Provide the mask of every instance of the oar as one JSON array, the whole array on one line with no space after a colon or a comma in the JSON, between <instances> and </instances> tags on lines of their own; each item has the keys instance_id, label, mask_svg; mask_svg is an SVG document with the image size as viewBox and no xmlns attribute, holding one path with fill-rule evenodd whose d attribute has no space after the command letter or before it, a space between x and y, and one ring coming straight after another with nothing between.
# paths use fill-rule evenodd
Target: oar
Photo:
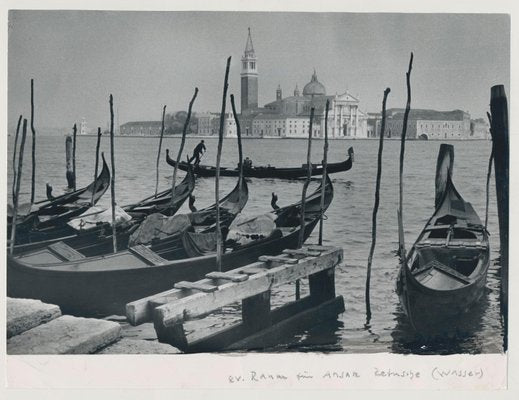
<instances>
[{"instance_id":1,"label":"oar","mask_svg":"<svg viewBox=\"0 0 519 400\"><path fill-rule=\"evenodd\" d=\"M399 174L399 205L398 212L399 234L399 253L401 264L405 264L406 256L403 225L403 172L405 148L405 144L407 128L408 118L410 110L411 100L411 95L410 76L412 68L413 56L411 52L408 70L406 74L407 94L407 101L403 121L401 139L400 153Z\"/></svg>"},{"instance_id":2,"label":"oar","mask_svg":"<svg viewBox=\"0 0 519 400\"><path fill-rule=\"evenodd\" d=\"M216 235L217 245L216 264L218 271L222 271L222 239L220 223L219 187L220 164L223 141L224 123L225 119L226 101L228 86L228 79L231 60L231 57L228 57L227 62L224 83L220 120L218 144L217 151L216 171L215 180L215 195L216 217Z\"/></svg>"},{"instance_id":3,"label":"oar","mask_svg":"<svg viewBox=\"0 0 519 400\"><path fill-rule=\"evenodd\" d=\"M175 198L175 189L176 177L178 168L185 143L185 140L189 124L192 111L192 107L198 93L198 88L195 88L194 94L189 104L187 117L183 129L181 144L177 156L176 164L175 164L172 181L171 205L172 210L173 210Z\"/></svg>"},{"instance_id":4,"label":"oar","mask_svg":"<svg viewBox=\"0 0 519 400\"><path fill-rule=\"evenodd\" d=\"M111 164L112 171L111 178L111 200L112 222L112 234L113 252L116 253L117 251L116 220L115 213L115 207L116 203L115 198L115 168L114 145L114 120L113 101L113 97L111 93L109 98L110 112L110 142Z\"/></svg>"},{"instance_id":5,"label":"oar","mask_svg":"<svg viewBox=\"0 0 519 400\"><path fill-rule=\"evenodd\" d=\"M307 153L307 176L305 182L303 186L302 195L301 205L300 228L298 244L298 248L302 247L304 242L305 226L305 207L307 190L310 182L312 173L311 154L312 133L313 127L314 107L311 108L310 116L308 140ZM297 278L296 283L296 300L300 300L300 282Z\"/></svg>"},{"instance_id":6,"label":"oar","mask_svg":"<svg viewBox=\"0 0 519 400\"><path fill-rule=\"evenodd\" d=\"M11 230L10 253L12 255L14 251L14 247L16 240L16 232L17 218L19 198L20 185L22 172L23 160L24 149L27 131L27 121L25 118L23 121L22 136L20 146L18 161L18 167L15 192L13 208L13 214Z\"/></svg>"},{"instance_id":7,"label":"oar","mask_svg":"<svg viewBox=\"0 0 519 400\"><path fill-rule=\"evenodd\" d=\"M235 106L234 95L231 93L230 97L233 114L235 120L237 132L237 139L239 155L239 162L238 166L239 170L239 193L238 204L242 205L241 204L242 187L243 171L243 156L242 151L241 132L239 120L237 115Z\"/></svg>"},{"instance_id":8,"label":"oar","mask_svg":"<svg viewBox=\"0 0 519 400\"><path fill-rule=\"evenodd\" d=\"M162 117L161 133L160 136L159 145L156 163L156 179L155 196L156 198L158 191L159 170L159 165L161 150L163 138L165 117L166 105L163 106Z\"/></svg>"},{"instance_id":9,"label":"oar","mask_svg":"<svg viewBox=\"0 0 519 400\"><path fill-rule=\"evenodd\" d=\"M99 155L101 136L102 136L101 129L102 128L98 127L97 137L96 150L95 166L94 183L94 187L92 192L91 203L92 207L94 205L96 190L97 192L97 177L98 173Z\"/></svg>"},{"instance_id":10,"label":"oar","mask_svg":"<svg viewBox=\"0 0 519 400\"><path fill-rule=\"evenodd\" d=\"M382 170L382 161L383 145L385 132L386 110L386 104L387 98L390 92L390 88L386 88L383 95L381 128L379 142L379 146L377 162L377 170L375 194L375 199L372 217L372 241L368 258L366 282L365 294L366 312L366 325L368 325L371 318L370 297L370 284L372 263L376 242L377 216L380 198L379 191L380 193L380 189ZM402 244L403 242L403 230L402 232ZM399 230L399 238L400 236L400 228Z\"/></svg>"},{"instance_id":11,"label":"oar","mask_svg":"<svg viewBox=\"0 0 519 400\"><path fill-rule=\"evenodd\" d=\"M325 129L323 154L322 172L321 191L320 212L319 231L319 235L318 244L322 246L323 234L323 224L324 210L325 194L325 190L327 170L327 164L328 142L328 124L329 102L328 98L326 102L325 115Z\"/></svg>"},{"instance_id":12,"label":"oar","mask_svg":"<svg viewBox=\"0 0 519 400\"><path fill-rule=\"evenodd\" d=\"M484 225L486 231L488 223L489 199L489 190L490 182L492 171L492 166L494 155L494 149L492 145L491 149L491 153L489 158L489 162L487 171L486 190L486 198L485 219L485 223ZM487 116L489 120L489 124L490 128L492 126L492 122L491 118L490 113L487 112Z\"/></svg>"}]
</instances>

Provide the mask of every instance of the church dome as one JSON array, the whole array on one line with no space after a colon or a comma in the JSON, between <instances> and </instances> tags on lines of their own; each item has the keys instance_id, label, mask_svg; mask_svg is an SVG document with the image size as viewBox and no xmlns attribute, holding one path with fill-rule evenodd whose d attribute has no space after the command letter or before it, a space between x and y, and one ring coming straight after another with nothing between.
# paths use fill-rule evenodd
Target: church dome
<instances>
[{"instance_id":1,"label":"church dome","mask_svg":"<svg viewBox=\"0 0 519 400\"><path fill-rule=\"evenodd\" d=\"M310 82L306 84L303 90L303 95L306 96L315 96L326 95L326 91L324 85L323 85L317 80L317 76L315 71L315 69Z\"/></svg>"}]
</instances>

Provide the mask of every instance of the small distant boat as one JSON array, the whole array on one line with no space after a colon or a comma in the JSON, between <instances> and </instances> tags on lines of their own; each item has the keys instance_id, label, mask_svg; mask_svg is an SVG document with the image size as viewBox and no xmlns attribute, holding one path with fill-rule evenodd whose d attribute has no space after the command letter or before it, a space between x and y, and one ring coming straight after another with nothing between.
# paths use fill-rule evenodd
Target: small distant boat
<instances>
[{"instance_id":1,"label":"small distant boat","mask_svg":"<svg viewBox=\"0 0 519 400\"><path fill-rule=\"evenodd\" d=\"M483 295L489 266L489 244L488 233L471 204L465 201L456 189L452 181L454 150L452 145L441 144L437 163L435 212L427 223L401 266L397 284L397 292L405 312L415 330L425 336L434 336L457 331L458 323ZM403 244L403 230L401 216L399 216L400 240Z\"/></svg>"},{"instance_id":2,"label":"small distant boat","mask_svg":"<svg viewBox=\"0 0 519 400\"><path fill-rule=\"evenodd\" d=\"M263 178L269 178L290 179L305 178L308 173L308 167L304 163L301 167L285 168L281 168L269 166L254 166L248 167L244 166L243 173L244 177ZM336 163L328 163L326 171L329 174L351 170L354 159L354 152L352 146L348 150L349 157L345 161ZM212 177L216 175L216 167L198 164L193 167L196 175L203 177ZM220 167L220 176L239 176L239 168L231 169L233 168ZM323 171L323 164L312 164L312 176L322 175ZM169 165L175 167L176 161L170 158L169 154L169 150L167 150L166 160ZM178 168L185 171L189 165L187 162L179 162Z\"/></svg>"},{"instance_id":3,"label":"small distant boat","mask_svg":"<svg viewBox=\"0 0 519 400\"><path fill-rule=\"evenodd\" d=\"M59 305L63 312L84 315L103 315L124 313L126 304L137 299L171 289L176 282L183 280L197 280L203 278L207 273L215 270L216 258L214 232L202 233L185 230L180 241L176 240L172 243L167 239L154 244L149 247L141 245L131 247L127 250L100 257L84 258L75 254L70 254L74 259L66 262L52 262L40 265L32 264L29 260L19 259L8 255L7 264L7 296L32 298ZM249 243L230 247L225 243L226 250L222 256L222 269L226 271L256 261L260 255L275 255L288 248L296 248L299 241L301 204L298 203L272 211L275 228L269 236L256 239ZM304 239L308 238L321 217L321 191L319 187L316 192L306 197ZM324 210L328 208L333 198L333 186L328 178L325 187L325 197Z\"/></svg>"}]
</instances>

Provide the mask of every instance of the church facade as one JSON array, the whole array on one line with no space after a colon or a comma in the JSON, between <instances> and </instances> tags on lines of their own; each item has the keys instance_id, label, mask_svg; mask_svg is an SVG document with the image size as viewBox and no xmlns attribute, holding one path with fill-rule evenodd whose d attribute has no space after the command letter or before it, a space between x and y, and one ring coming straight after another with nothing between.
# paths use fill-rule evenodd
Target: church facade
<instances>
[{"instance_id":1,"label":"church facade","mask_svg":"<svg viewBox=\"0 0 519 400\"><path fill-rule=\"evenodd\" d=\"M249 29L245 50L241 60L241 113L239 117L242 136L288 138L303 138L308 136L311 109L314 108L314 116L312 130L312 137L324 137L326 108L327 101L329 102L328 119L328 137L333 138L367 138L367 114L359 110L359 99L345 90L342 94L328 95L325 86L319 81L315 69L310 80L300 93L297 84L292 96L283 98L281 85L276 89L275 100L262 107L258 107L258 60L253 45L251 34ZM225 136L236 136L236 124L231 115L226 115Z\"/></svg>"}]
</instances>

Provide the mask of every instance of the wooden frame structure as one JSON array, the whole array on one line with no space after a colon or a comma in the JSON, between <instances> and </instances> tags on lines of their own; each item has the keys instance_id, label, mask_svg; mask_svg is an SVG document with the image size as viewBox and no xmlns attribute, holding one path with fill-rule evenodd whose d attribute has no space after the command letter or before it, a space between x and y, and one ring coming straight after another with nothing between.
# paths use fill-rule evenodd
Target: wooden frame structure
<instances>
[{"instance_id":1,"label":"wooden frame structure","mask_svg":"<svg viewBox=\"0 0 519 400\"><path fill-rule=\"evenodd\" d=\"M307 245L303 248L295 250L291 249L284 250L282 256L261 256L257 262L226 272L211 272L203 279L196 282L177 282L173 289L129 303L126 307L128 321L133 325L153 321L159 342L167 343L185 352L199 352L263 349L278 345L283 339L326 320L335 318L345 310L343 296L335 296L335 268L343 259L343 250L335 247ZM211 329L202 337L190 340L184 328L186 322L203 318L227 305L241 301L241 322L225 328ZM309 295L272 310L270 301L273 288L306 277L309 281Z\"/></svg>"}]
</instances>

